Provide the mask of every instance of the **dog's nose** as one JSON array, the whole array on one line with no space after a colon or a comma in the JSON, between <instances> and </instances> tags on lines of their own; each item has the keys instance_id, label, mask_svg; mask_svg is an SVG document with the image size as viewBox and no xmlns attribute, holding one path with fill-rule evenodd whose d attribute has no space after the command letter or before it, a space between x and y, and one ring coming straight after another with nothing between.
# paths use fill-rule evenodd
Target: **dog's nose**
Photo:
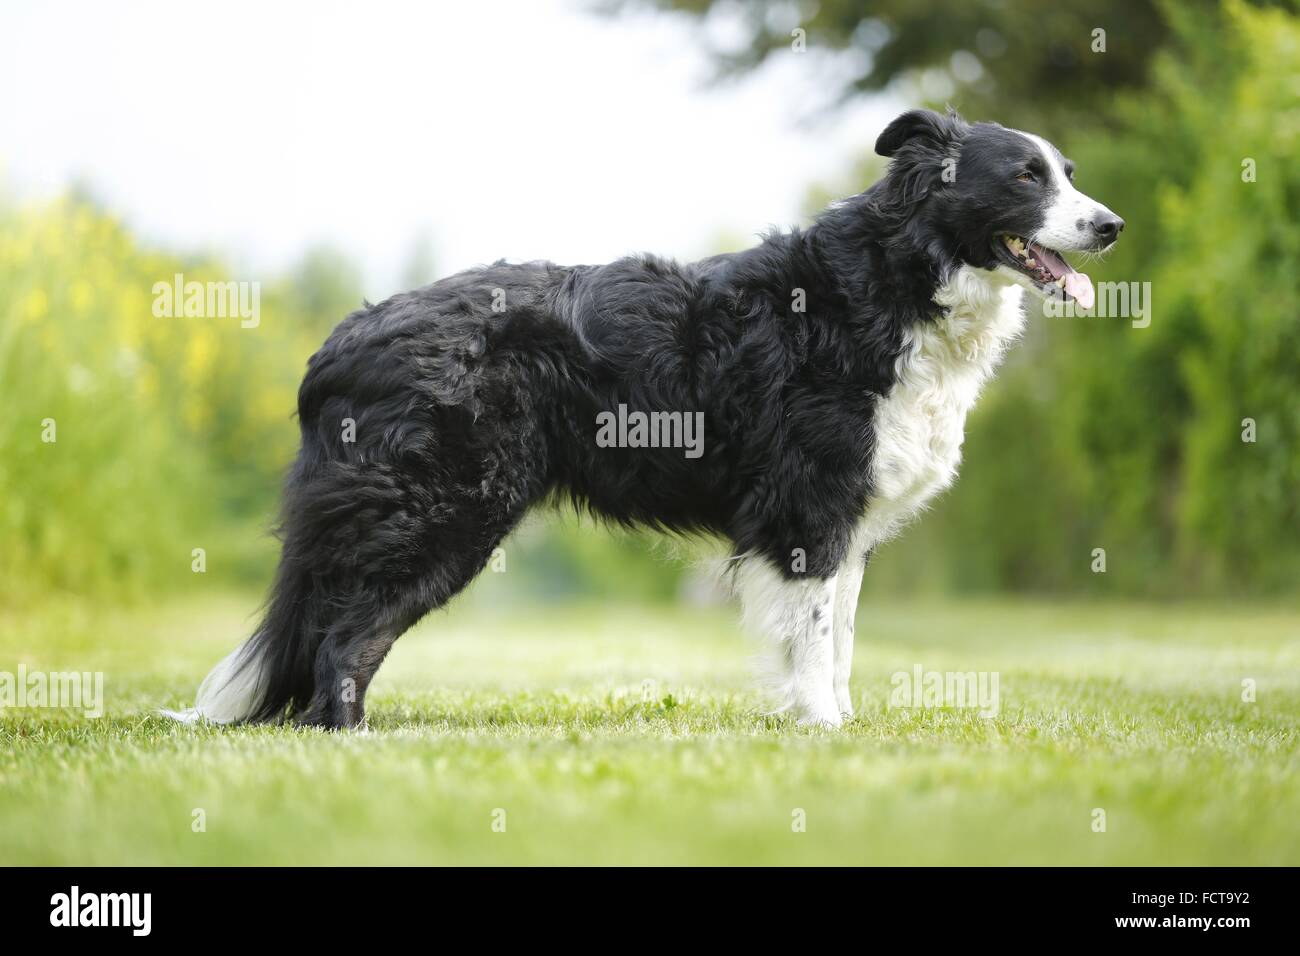
<instances>
[{"instance_id":1,"label":"dog's nose","mask_svg":"<svg viewBox=\"0 0 1300 956\"><path fill-rule=\"evenodd\" d=\"M1097 216L1092 222L1092 227L1097 236L1107 244L1114 242L1124 227L1124 220L1110 213Z\"/></svg>"}]
</instances>

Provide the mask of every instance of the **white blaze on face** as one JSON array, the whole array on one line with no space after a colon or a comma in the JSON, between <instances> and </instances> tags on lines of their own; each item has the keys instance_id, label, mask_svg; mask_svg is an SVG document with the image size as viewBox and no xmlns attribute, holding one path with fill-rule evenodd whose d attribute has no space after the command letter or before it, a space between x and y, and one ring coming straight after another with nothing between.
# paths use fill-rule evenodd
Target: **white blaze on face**
<instances>
[{"instance_id":1,"label":"white blaze on face","mask_svg":"<svg viewBox=\"0 0 1300 956\"><path fill-rule=\"evenodd\" d=\"M1066 174L1056 150L1042 138L1033 134L1020 132L1040 149L1047 164L1056 194L1046 211L1043 225L1030 240L1050 249L1065 251L1092 248L1094 237L1091 223L1100 216L1111 217L1115 216L1107 207L1075 189Z\"/></svg>"}]
</instances>

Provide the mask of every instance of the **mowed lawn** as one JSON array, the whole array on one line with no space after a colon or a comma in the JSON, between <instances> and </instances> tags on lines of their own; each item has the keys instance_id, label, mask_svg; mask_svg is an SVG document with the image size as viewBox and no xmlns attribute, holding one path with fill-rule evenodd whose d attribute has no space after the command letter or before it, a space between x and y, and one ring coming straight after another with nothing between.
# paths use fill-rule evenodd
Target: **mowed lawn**
<instances>
[{"instance_id":1,"label":"mowed lawn","mask_svg":"<svg viewBox=\"0 0 1300 956\"><path fill-rule=\"evenodd\" d=\"M840 731L805 730L764 714L751 680L757 646L739 633L730 610L610 605L492 611L472 603L435 615L399 642L370 694L370 729L363 733L178 726L153 714L157 707L186 705L205 670L245 632L257 599L233 595L135 612L99 612L63 601L32 615L0 618L0 670L103 670L107 713L99 720L55 710L0 710L0 861L10 864L1300 864L1300 612L1225 606L1099 606L1012 601L865 605L860 612L854 692L860 716ZM890 708L891 675L919 666L928 671L997 672L1001 707L993 719L969 709ZM1243 680L1254 681L1255 701L1243 701Z\"/></svg>"}]
</instances>

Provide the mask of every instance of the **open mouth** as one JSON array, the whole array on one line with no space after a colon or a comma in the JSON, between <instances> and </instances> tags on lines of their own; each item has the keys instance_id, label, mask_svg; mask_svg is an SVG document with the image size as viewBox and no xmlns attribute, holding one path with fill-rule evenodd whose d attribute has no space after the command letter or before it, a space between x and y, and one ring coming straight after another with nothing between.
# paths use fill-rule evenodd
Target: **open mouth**
<instances>
[{"instance_id":1,"label":"open mouth","mask_svg":"<svg viewBox=\"0 0 1300 956\"><path fill-rule=\"evenodd\" d=\"M1004 234L997 237L994 243L994 248L1000 259L1019 272L1030 278L1043 295L1074 298L1085 309L1091 309L1095 299L1093 286L1089 277L1074 270L1061 254L1014 235Z\"/></svg>"}]
</instances>

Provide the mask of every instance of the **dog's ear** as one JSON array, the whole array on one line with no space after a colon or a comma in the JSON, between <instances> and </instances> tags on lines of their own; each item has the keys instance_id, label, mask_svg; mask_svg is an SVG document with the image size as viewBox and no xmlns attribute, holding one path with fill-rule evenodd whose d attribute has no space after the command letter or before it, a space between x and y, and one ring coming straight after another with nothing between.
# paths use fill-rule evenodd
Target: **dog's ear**
<instances>
[{"instance_id":1,"label":"dog's ear","mask_svg":"<svg viewBox=\"0 0 1300 956\"><path fill-rule=\"evenodd\" d=\"M930 148L944 148L959 138L967 124L955 111L950 111L945 116L931 110L918 109L905 112L890 123L877 139L874 150L883 157L893 157L898 150L911 141L916 141Z\"/></svg>"}]
</instances>

